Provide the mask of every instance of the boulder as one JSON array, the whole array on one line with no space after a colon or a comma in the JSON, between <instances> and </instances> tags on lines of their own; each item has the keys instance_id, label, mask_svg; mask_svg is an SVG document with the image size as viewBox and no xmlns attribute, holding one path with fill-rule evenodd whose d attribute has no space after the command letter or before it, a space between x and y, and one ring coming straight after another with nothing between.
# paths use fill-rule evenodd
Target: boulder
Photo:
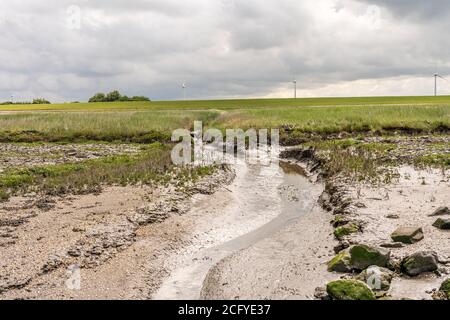
<instances>
[{"instance_id":1,"label":"boulder","mask_svg":"<svg viewBox=\"0 0 450 320\"><path fill-rule=\"evenodd\" d=\"M380 248L371 247L366 245L356 245L351 247L349 251L350 257L350 265L353 269L360 270L364 270L370 266L386 267L389 261L390 257L390 251Z\"/></svg>"},{"instance_id":2,"label":"boulder","mask_svg":"<svg viewBox=\"0 0 450 320\"><path fill-rule=\"evenodd\" d=\"M429 215L430 216L435 216L450 215L450 209L447 207L441 207L436 210L436 211Z\"/></svg>"},{"instance_id":3,"label":"boulder","mask_svg":"<svg viewBox=\"0 0 450 320\"><path fill-rule=\"evenodd\" d=\"M365 270L359 275L358 275L357 279L367 284L372 290L377 291L388 291L390 287L392 279L393 279L394 273L388 269L376 266L371 266Z\"/></svg>"},{"instance_id":4,"label":"boulder","mask_svg":"<svg viewBox=\"0 0 450 320\"><path fill-rule=\"evenodd\" d=\"M339 272L344 273L349 272L353 270L357 270L361 271L364 270L370 266L375 266L386 267L389 261L390 257L390 252L384 249L372 247L365 245L355 245L346 250L341 252L334 257L328 264L328 271L333 272Z\"/></svg>"},{"instance_id":5,"label":"boulder","mask_svg":"<svg viewBox=\"0 0 450 320\"><path fill-rule=\"evenodd\" d=\"M443 282L439 290L441 292L444 294L445 294L446 298L450 300L450 279L447 279L447 280Z\"/></svg>"},{"instance_id":6,"label":"boulder","mask_svg":"<svg viewBox=\"0 0 450 320\"><path fill-rule=\"evenodd\" d=\"M338 281L333 281L327 284L327 292L332 299L339 300L377 300L373 292L364 282L357 280L336 280Z\"/></svg>"},{"instance_id":7,"label":"boulder","mask_svg":"<svg viewBox=\"0 0 450 320\"><path fill-rule=\"evenodd\" d=\"M399 242L407 244L413 244L422 240L423 240L424 237L422 228L418 227L400 227L393 233L392 233L391 237L394 242Z\"/></svg>"},{"instance_id":8,"label":"boulder","mask_svg":"<svg viewBox=\"0 0 450 320\"><path fill-rule=\"evenodd\" d=\"M435 227L444 230L450 230L450 219L446 219L438 218L434 224L432 225Z\"/></svg>"},{"instance_id":9,"label":"boulder","mask_svg":"<svg viewBox=\"0 0 450 320\"><path fill-rule=\"evenodd\" d=\"M401 263L401 270L405 273L410 276L416 276L422 273L427 272L432 272L438 270L438 258L436 252L430 251L425 251L421 252L418 252L414 254L403 259Z\"/></svg>"},{"instance_id":10,"label":"boulder","mask_svg":"<svg viewBox=\"0 0 450 320\"><path fill-rule=\"evenodd\" d=\"M335 256L328 264L328 271L331 272L338 272L343 273L350 272L352 268L351 269L350 262L350 255L347 251L342 251L342 252Z\"/></svg>"}]
</instances>

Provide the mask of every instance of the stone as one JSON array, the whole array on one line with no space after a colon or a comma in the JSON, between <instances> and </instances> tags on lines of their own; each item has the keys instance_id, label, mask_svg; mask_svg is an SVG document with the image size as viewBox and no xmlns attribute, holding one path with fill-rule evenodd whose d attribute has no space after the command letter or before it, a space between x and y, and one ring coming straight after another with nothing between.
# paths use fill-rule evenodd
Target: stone
<instances>
[{"instance_id":1,"label":"stone","mask_svg":"<svg viewBox=\"0 0 450 320\"><path fill-rule=\"evenodd\" d=\"M421 251L423 252L418 252L414 254L403 259L401 263L401 271L410 276L417 276L425 272L432 272L438 270L438 258L436 252L430 251Z\"/></svg>"},{"instance_id":2,"label":"stone","mask_svg":"<svg viewBox=\"0 0 450 320\"><path fill-rule=\"evenodd\" d=\"M351 269L350 262L350 255L348 252L344 251L334 257L328 264L328 271L331 272L338 272L343 273L350 272L352 268Z\"/></svg>"},{"instance_id":3,"label":"stone","mask_svg":"<svg viewBox=\"0 0 450 320\"><path fill-rule=\"evenodd\" d=\"M350 223L349 224L336 228L334 232L335 237L339 240L351 234L356 233L359 231L359 227L356 224Z\"/></svg>"},{"instance_id":4,"label":"stone","mask_svg":"<svg viewBox=\"0 0 450 320\"><path fill-rule=\"evenodd\" d=\"M446 296L446 298L450 300L450 277L449 279L445 280L442 284L439 290L441 292Z\"/></svg>"},{"instance_id":5,"label":"stone","mask_svg":"<svg viewBox=\"0 0 450 320\"><path fill-rule=\"evenodd\" d=\"M433 226L442 230L450 230L450 219L444 219L440 218L436 220L436 221L433 225Z\"/></svg>"},{"instance_id":6,"label":"stone","mask_svg":"<svg viewBox=\"0 0 450 320\"><path fill-rule=\"evenodd\" d=\"M390 251L380 248L371 247L366 245L356 245L351 247L349 251L350 257L350 265L353 269L360 270L364 270L369 267L375 265L381 267L386 267L389 261L390 257Z\"/></svg>"},{"instance_id":7,"label":"stone","mask_svg":"<svg viewBox=\"0 0 450 320\"><path fill-rule=\"evenodd\" d=\"M450 209L447 207L441 207L436 210L436 211L429 215L430 216L435 216L450 215Z\"/></svg>"},{"instance_id":8,"label":"stone","mask_svg":"<svg viewBox=\"0 0 450 320\"><path fill-rule=\"evenodd\" d=\"M355 245L346 250L341 252L334 257L328 264L328 272L338 272L343 273L350 272L353 270L357 270L362 271L369 267L374 265L382 267L386 267L389 261L390 257L390 252L384 249L372 247L365 245Z\"/></svg>"},{"instance_id":9,"label":"stone","mask_svg":"<svg viewBox=\"0 0 450 320\"><path fill-rule=\"evenodd\" d=\"M407 244L413 244L422 240L423 240L424 237L422 228L418 227L400 227L393 233L392 233L391 237L394 242L399 242Z\"/></svg>"},{"instance_id":10,"label":"stone","mask_svg":"<svg viewBox=\"0 0 450 320\"><path fill-rule=\"evenodd\" d=\"M392 243L384 243L380 245L380 247L385 248L402 248L406 246L403 243L399 242L394 242Z\"/></svg>"},{"instance_id":11,"label":"stone","mask_svg":"<svg viewBox=\"0 0 450 320\"><path fill-rule=\"evenodd\" d=\"M375 294L373 292L364 282L357 280L336 280L338 281L333 281L327 284L327 292L333 300L376 300Z\"/></svg>"},{"instance_id":12,"label":"stone","mask_svg":"<svg viewBox=\"0 0 450 320\"><path fill-rule=\"evenodd\" d=\"M376 266L371 266L365 270L358 275L357 279L365 283L374 291L388 291L390 288L391 282L394 276L394 273L388 269Z\"/></svg>"},{"instance_id":13,"label":"stone","mask_svg":"<svg viewBox=\"0 0 450 320\"><path fill-rule=\"evenodd\" d=\"M401 217L399 215L393 214L389 214L391 215L387 215L386 218L391 219L398 219Z\"/></svg>"}]
</instances>

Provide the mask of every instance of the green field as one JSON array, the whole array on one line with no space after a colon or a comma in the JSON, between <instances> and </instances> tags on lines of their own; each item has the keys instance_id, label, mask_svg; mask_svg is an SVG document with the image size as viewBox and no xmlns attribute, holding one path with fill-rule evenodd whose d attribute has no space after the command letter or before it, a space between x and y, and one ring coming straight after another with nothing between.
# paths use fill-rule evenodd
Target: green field
<instances>
[{"instance_id":1,"label":"green field","mask_svg":"<svg viewBox=\"0 0 450 320\"><path fill-rule=\"evenodd\" d=\"M448 131L450 127L450 96L441 97L395 97L349 98L287 99L189 101L133 102L105 103L81 103L46 105L14 105L0 106L0 141L28 142L33 141L82 141L86 140L144 142L165 141L169 139L171 131L177 128L191 128L195 120L202 120L206 126L223 129L230 128L272 128L289 127L298 133L314 133L325 134L345 131L350 133L372 131L390 131L395 130L425 132Z\"/></svg>"},{"instance_id":2,"label":"green field","mask_svg":"<svg viewBox=\"0 0 450 320\"><path fill-rule=\"evenodd\" d=\"M325 106L338 106L397 105L450 105L450 96L440 96L436 97L426 96L414 96L410 97L359 97L337 98L312 98L290 99L246 99L224 100L203 100L179 101L128 102L96 103L69 103L45 105L0 105L0 111L96 111L113 110L120 111L139 110L143 111L154 110L165 110L172 109L185 110L214 109L222 110L255 108L286 107Z\"/></svg>"}]
</instances>

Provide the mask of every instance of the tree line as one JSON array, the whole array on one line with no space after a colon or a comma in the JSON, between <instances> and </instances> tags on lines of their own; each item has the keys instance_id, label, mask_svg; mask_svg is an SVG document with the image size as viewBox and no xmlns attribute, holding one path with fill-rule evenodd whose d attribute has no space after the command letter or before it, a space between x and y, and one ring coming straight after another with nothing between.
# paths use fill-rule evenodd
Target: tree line
<instances>
[{"instance_id":1,"label":"tree line","mask_svg":"<svg viewBox=\"0 0 450 320\"><path fill-rule=\"evenodd\" d=\"M149 101L151 100L147 97L143 96L137 96L129 97L125 95L121 95L119 91L115 90L107 94L102 93L98 93L93 96L89 100L90 103L97 102L114 102L119 101L123 102L128 101Z\"/></svg>"}]
</instances>

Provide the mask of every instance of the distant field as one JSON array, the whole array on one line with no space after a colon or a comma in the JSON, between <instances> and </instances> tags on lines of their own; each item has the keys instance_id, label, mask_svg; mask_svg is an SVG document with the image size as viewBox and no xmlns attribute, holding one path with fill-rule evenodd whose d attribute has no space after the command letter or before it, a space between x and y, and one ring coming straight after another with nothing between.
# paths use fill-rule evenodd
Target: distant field
<instances>
[{"instance_id":1,"label":"distant field","mask_svg":"<svg viewBox=\"0 0 450 320\"><path fill-rule=\"evenodd\" d=\"M419 97L368 97L346 98L312 98L290 99L252 99L230 100L209 100L187 101L165 101L143 102L126 102L104 103L73 103L42 105L0 105L0 111L73 111L91 111L114 110L118 111L127 110L157 110L180 109L189 109L193 110L204 109L217 109L221 110L234 109L257 108L321 106L350 106L361 105L361 106L374 105L450 105L450 96L429 97L431 96Z\"/></svg>"},{"instance_id":2,"label":"distant field","mask_svg":"<svg viewBox=\"0 0 450 320\"><path fill-rule=\"evenodd\" d=\"M191 128L195 120L202 120L206 126L221 128L276 128L288 125L298 132L334 133L343 131L352 132L399 129L429 132L450 130L450 97L397 97L351 98L252 100L192 101L104 103L86 104L81 103L50 105L32 105L0 106L0 141L26 142L31 141L83 141L87 140L108 141L148 142L169 140L171 131L177 128Z\"/></svg>"}]
</instances>

